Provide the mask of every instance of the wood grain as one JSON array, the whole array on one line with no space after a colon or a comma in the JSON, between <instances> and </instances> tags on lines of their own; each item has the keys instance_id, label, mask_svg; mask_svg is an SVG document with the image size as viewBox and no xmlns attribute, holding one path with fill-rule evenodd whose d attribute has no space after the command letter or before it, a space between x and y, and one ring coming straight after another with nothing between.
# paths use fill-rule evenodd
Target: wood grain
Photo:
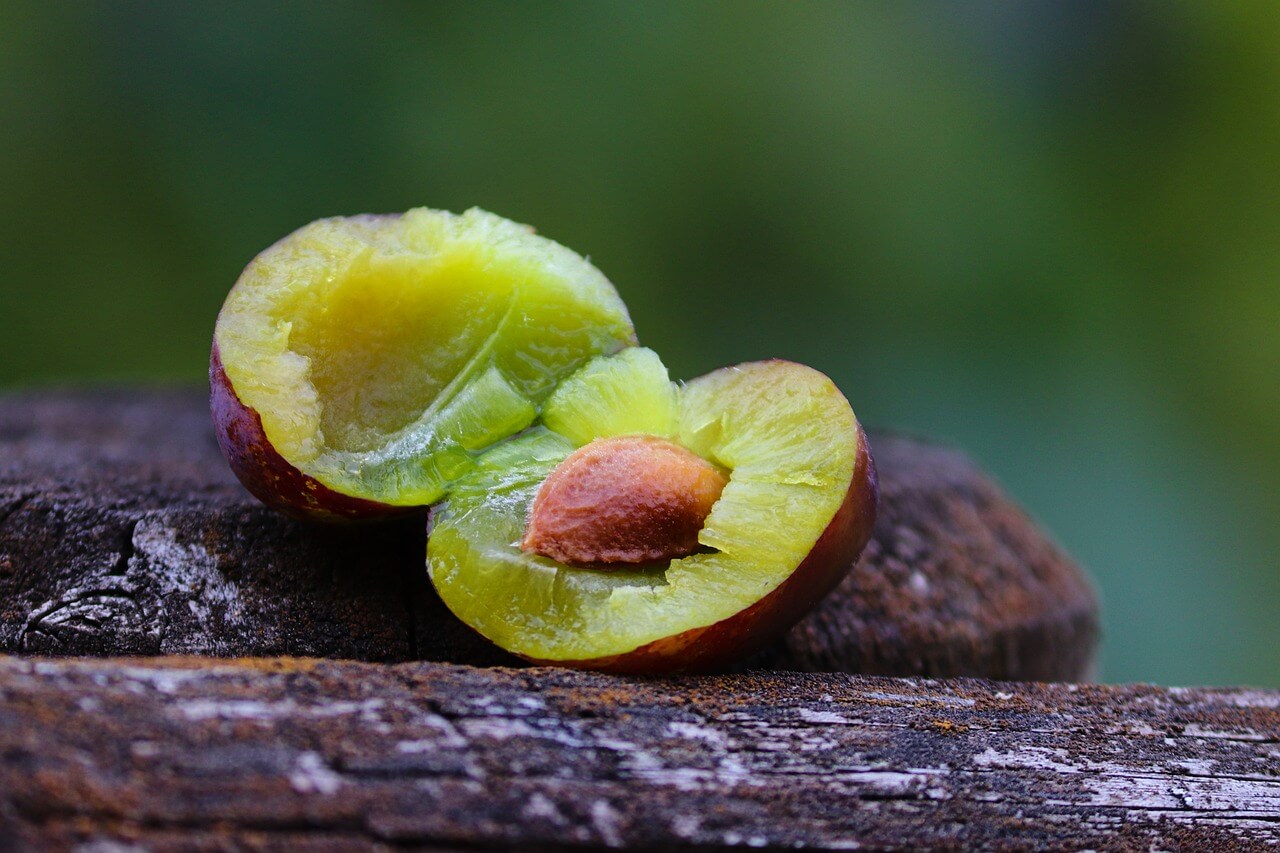
<instances>
[{"instance_id":1,"label":"wood grain","mask_svg":"<svg viewBox=\"0 0 1280 853\"><path fill-rule=\"evenodd\" d=\"M0 842L38 850L112 841L152 849L526 849L790 847L908 849L1247 849L1280 842L1280 692L932 681L789 672L643 681L561 670L484 669L429 663L386 665L299 660L215 661L190 659L46 660L0 658Z\"/></svg>"}]
</instances>

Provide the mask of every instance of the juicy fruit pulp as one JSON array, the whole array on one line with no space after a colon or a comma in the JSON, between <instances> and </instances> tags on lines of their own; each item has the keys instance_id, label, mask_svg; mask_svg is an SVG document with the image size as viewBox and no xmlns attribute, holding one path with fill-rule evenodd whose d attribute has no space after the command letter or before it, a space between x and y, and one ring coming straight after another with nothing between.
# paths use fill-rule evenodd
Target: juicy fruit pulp
<instances>
[{"instance_id":1,"label":"juicy fruit pulp","mask_svg":"<svg viewBox=\"0 0 1280 853\"><path fill-rule=\"evenodd\" d=\"M475 454L532 424L559 381L589 359L636 343L626 308L603 275L577 254L512 222L476 209L460 215L418 208L399 216L328 219L306 226L259 255L244 272L222 308L215 333L215 355L239 403L259 417L266 442L290 466L333 492L393 507L427 506L442 498L449 484L473 466Z\"/></svg>"},{"instance_id":2,"label":"juicy fruit pulp","mask_svg":"<svg viewBox=\"0 0 1280 853\"><path fill-rule=\"evenodd\" d=\"M777 592L809 557L856 489L857 462L866 452L850 406L830 380L809 368L786 362L762 362L721 370L675 389L657 357L644 350L632 350L596 360L567 380L547 402L541 425L486 452L436 509L428 545L428 566L438 592L454 614L503 648L530 659L592 666L728 622ZM656 564L602 570L575 566L521 550L528 517L542 484L578 447L598 439L635 432L671 439L729 474L729 479L697 536L701 552ZM853 555L841 552L844 563L823 576L819 597L849 568Z\"/></svg>"}]
</instances>

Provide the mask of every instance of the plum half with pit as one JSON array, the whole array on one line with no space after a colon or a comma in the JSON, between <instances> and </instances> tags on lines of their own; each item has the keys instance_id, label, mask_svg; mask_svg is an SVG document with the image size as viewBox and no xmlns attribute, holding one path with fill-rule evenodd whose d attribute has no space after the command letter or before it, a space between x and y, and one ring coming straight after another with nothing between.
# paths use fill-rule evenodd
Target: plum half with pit
<instances>
[{"instance_id":1,"label":"plum half with pit","mask_svg":"<svg viewBox=\"0 0 1280 853\"><path fill-rule=\"evenodd\" d=\"M826 375L786 361L757 362L719 370L677 388L659 359L648 349L634 348L594 359L560 385L545 403L540 424L484 453L432 512L427 569L442 600L460 619L499 646L530 661L625 673L713 670L727 665L759 649L794 624L850 570L873 529L878 492L875 470L865 436L845 398Z\"/></svg>"},{"instance_id":2,"label":"plum half with pit","mask_svg":"<svg viewBox=\"0 0 1280 853\"><path fill-rule=\"evenodd\" d=\"M334 218L311 223L267 249L249 264L229 294L217 320L210 369L212 409L220 445L237 477L261 500L288 513L322 520L373 519L420 511L442 498L451 483L471 468L479 452L535 423L542 404L564 378L592 358L636 344L627 310L609 281L585 259L527 227L476 209L460 215L419 208L401 215Z\"/></svg>"}]
</instances>

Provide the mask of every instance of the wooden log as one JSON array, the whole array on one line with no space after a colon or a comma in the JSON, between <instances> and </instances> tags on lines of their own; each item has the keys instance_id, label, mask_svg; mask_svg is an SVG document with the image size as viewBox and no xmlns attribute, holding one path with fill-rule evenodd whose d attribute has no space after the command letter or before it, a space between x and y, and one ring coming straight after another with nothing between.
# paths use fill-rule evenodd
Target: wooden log
<instances>
[{"instance_id":1,"label":"wooden log","mask_svg":"<svg viewBox=\"0 0 1280 853\"><path fill-rule=\"evenodd\" d=\"M191 654L224 656L305 655L377 661L442 660L475 664L514 663L453 618L434 595L423 571L424 535L422 520L339 530L294 522L264 508L234 481L215 444L203 394L182 389L18 393L0 399L0 652L56 655ZM876 534L863 559L835 593L753 666L788 669L1065 680L1086 676L1097 641L1097 603L1084 576L998 488L957 451L902 437L872 434L884 498Z\"/></svg>"},{"instance_id":2,"label":"wooden log","mask_svg":"<svg viewBox=\"0 0 1280 853\"><path fill-rule=\"evenodd\" d=\"M402 569L412 528L388 536L305 527L285 521L259 505L233 480L218 450L202 395L183 391L51 393L9 397L0 404L0 651L78 655L183 653L209 655L306 654L374 660L404 660L413 657L408 608L408 580Z\"/></svg>"},{"instance_id":3,"label":"wooden log","mask_svg":"<svg viewBox=\"0 0 1280 853\"><path fill-rule=\"evenodd\" d=\"M926 681L825 674L772 673L646 681L561 670L482 669L431 663L391 665L297 660L217 661L191 659L67 660L0 658L0 847L42 849L113 843L152 849L364 849L372 846L471 849L811 847L1062 849L1244 849L1280 842L1280 692Z\"/></svg>"}]
</instances>

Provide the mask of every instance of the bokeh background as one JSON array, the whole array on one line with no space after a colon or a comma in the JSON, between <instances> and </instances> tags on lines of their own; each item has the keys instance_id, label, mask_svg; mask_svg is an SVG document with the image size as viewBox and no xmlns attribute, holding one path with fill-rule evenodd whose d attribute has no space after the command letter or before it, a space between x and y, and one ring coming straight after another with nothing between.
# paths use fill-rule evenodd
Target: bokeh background
<instances>
[{"instance_id":1,"label":"bokeh background","mask_svg":"<svg viewBox=\"0 0 1280 853\"><path fill-rule=\"evenodd\" d=\"M645 340L684 379L733 361L778 355L814 365L838 380L864 421L927 433L962 446L998 477L1093 574L1105 600L1105 679L1280 686L1280 12L1272 2L809 3L701 2L462 3L6 2L0 21L0 387L108 380L203 381L212 321L226 291L250 256L297 226L327 214L478 205L524 222L591 257L619 287Z\"/></svg>"}]
</instances>

